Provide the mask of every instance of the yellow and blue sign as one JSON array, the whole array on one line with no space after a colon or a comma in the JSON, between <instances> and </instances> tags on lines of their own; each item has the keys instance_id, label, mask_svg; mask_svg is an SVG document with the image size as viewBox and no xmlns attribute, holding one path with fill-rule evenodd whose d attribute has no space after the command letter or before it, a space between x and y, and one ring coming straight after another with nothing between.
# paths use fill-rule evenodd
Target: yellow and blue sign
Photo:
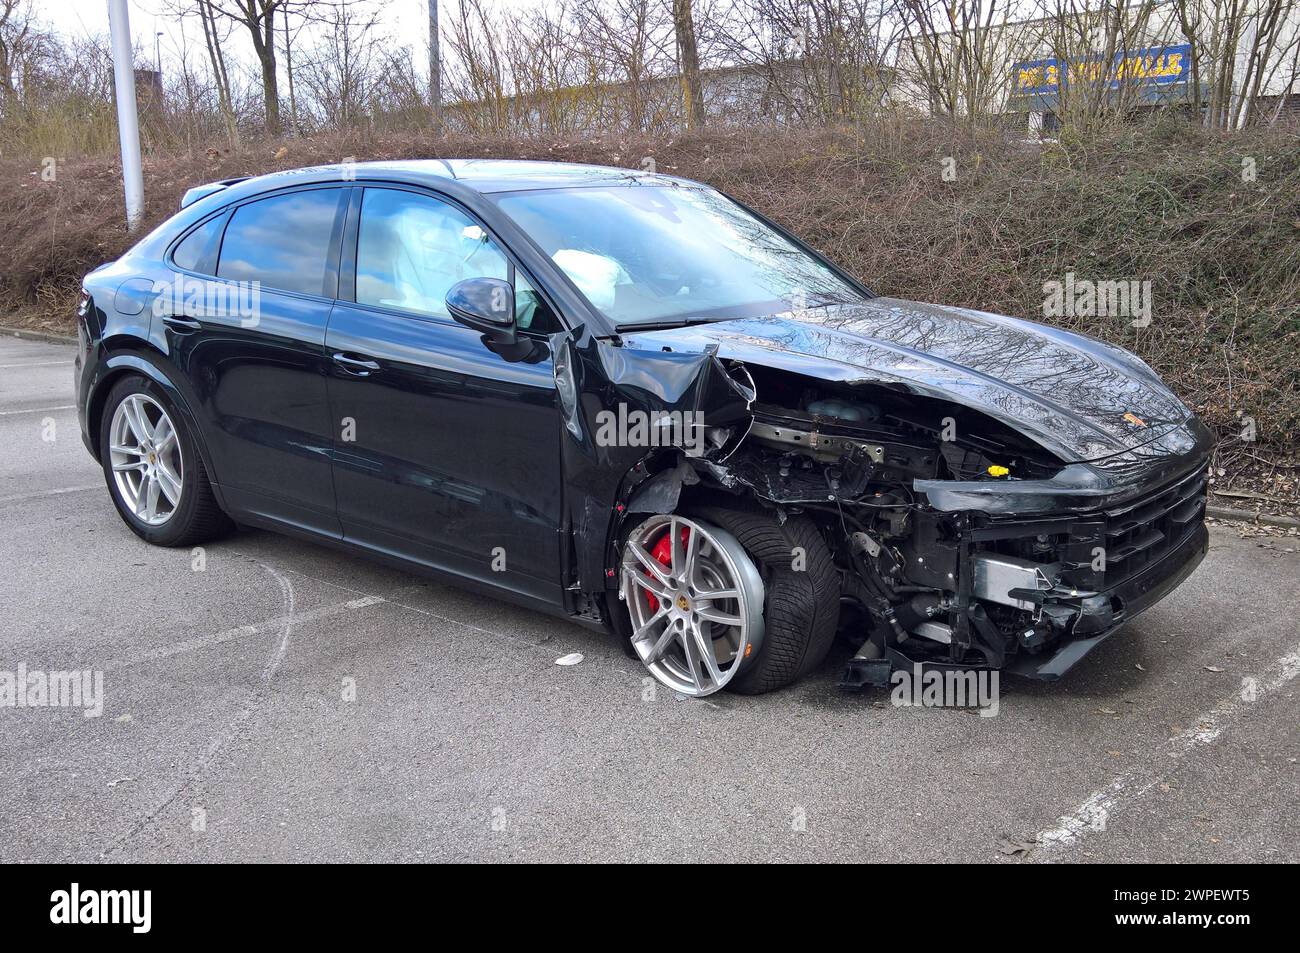
<instances>
[{"instance_id":1,"label":"yellow and blue sign","mask_svg":"<svg viewBox=\"0 0 1300 953\"><path fill-rule=\"evenodd\" d=\"M1097 56L1070 62L1053 57L1013 64L1011 96L1035 102L1049 108L1057 103L1062 85L1106 83L1110 90L1118 90L1122 85L1136 88L1147 99L1182 98L1183 90L1169 89L1175 86L1185 87L1190 77L1190 44L1180 44L1118 53L1108 62Z\"/></svg>"}]
</instances>

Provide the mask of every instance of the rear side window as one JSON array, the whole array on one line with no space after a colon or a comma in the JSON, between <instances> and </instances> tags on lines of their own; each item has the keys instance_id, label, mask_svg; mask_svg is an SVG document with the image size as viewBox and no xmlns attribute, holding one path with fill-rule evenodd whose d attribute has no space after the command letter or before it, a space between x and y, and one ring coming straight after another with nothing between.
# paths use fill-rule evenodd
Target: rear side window
<instances>
[{"instance_id":1,"label":"rear side window","mask_svg":"<svg viewBox=\"0 0 1300 953\"><path fill-rule=\"evenodd\" d=\"M324 287L331 236L340 200L347 191L340 189L318 189L282 195L246 204L236 208L225 231L217 273L219 277L242 281L257 281L266 288L316 295L327 294Z\"/></svg>"},{"instance_id":2,"label":"rear side window","mask_svg":"<svg viewBox=\"0 0 1300 953\"><path fill-rule=\"evenodd\" d=\"M225 220L224 215L217 215L200 226L188 235L176 248L173 254L173 262L182 269L206 274L213 274L215 270L218 245L221 233L221 228Z\"/></svg>"}]
</instances>

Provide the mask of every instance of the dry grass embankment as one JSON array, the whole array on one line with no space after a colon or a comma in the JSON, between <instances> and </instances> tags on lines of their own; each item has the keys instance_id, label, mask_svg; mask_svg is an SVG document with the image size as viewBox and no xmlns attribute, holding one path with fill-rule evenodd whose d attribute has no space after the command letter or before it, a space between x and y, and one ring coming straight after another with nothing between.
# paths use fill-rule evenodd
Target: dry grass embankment
<instances>
[{"instance_id":1,"label":"dry grass embankment","mask_svg":"<svg viewBox=\"0 0 1300 953\"><path fill-rule=\"evenodd\" d=\"M1295 440L1300 413L1300 140L1288 130L1247 131L1228 138L1165 119L1092 138L1042 146L995 134L977 136L926 123L899 122L867 130L806 132L720 131L665 140L587 139L577 141L335 137L283 143L255 143L239 151L146 158L147 224L151 227L172 214L185 187L216 179L339 160L494 155L637 166L649 155L663 171L715 184L785 225L884 294L1041 318L1045 284L1073 272L1077 279L1150 281L1153 322L1143 329L1115 317L1057 319L1060 324L1124 345L1144 358L1223 435L1221 466L1250 474L1256 491L1291 498L1295 491ZM9 324L68 330L81 274L127 248L118 165L111 159L90 158L60 163L55 182L42 182L37 163L0 159L0 303ZM1242 441L1243 416L1254 421L1257 441ZM944 182L942 160L956 159L956 180ZM1256 179L1245 182L1242 170L1253 163Z\"/></svg>"}]
</instances>

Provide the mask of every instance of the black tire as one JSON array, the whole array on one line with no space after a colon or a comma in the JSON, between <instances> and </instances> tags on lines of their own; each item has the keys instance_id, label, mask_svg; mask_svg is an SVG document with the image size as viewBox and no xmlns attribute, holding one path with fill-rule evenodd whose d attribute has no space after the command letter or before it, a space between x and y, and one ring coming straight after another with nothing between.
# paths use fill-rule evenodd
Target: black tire
<instances>
[{"instance_id":1,"label":"black tire","mask_svg":"<svg viewBox=\"0 0 1300 953\"><path fill-rule=\"evenodd\" d=\"M217 503L188 421L161 387L145 377L132 374L124 377L113 386L105 401L99 425L100 460L111 498L121 518L134 533L151 544L172 547L184 547L212 541L230 532L235 526ZM122 401L132 394L145 394L164 408L173 423L184 462L180 503L171 517L160 525L150 525L139 518L120 494L114 478L110 453L110 431L114 413Z\"/></svg>"},{"instance_id":2,"label":"black tire","mask_svg":"<svg viewBox=\"0 0 1300 953\"><path fill-rule=\"evenodd\" d=\"M763 642L759 651L726 687L742 694L759 694L782 688L814 670L824 660L834 640L839 616L840 578L829 549L816 525L805 517L788 517L783 524L765 512L705 506L688 514L722 528L736 538L755 561L763 577L766 589ZM793 569L796 547L802 548L805 560L802 570Z\"/></svg>"}]
</instances>

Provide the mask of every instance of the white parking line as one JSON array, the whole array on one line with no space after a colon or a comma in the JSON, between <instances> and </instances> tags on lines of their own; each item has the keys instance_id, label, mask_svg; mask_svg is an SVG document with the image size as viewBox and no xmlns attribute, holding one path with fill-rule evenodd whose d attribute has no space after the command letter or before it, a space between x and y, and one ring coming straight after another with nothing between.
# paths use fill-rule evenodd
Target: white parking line
<instances>
[{"instance_id":1,"label":"white parking line","mask_svg":"<svg viewBox=\"0 0 1300 953\"><path fill-rule=\"evenodd\" d=\"M25 501L35 499L88 491L93 490L101 490L105 488L105 483L97 483L97 484L50 489L29 493L0 497L0 504Z\"/></svg>"},{"instance_id":2,"label":"white parking line","mask_svg":"<svg viewBox=\"0 0 1300 953\"><path fill-rule=\"evenodd\" d=\"M1180 732L1169 739L1168 757L1177 760L1200 747L1213 744L1237 716L1266 696L1275 692L1300 675L1300 644L1276 660L1260 676L1243 678L1238 691L1195 719L1195 726ZM1137 770L1120 775L1091 795L1072 812L1059 818L1055 825L1039 832L1035 838L1044 850L1072 845L1089 831L1104 832L1113 814L1122 807L1133 804L1163 782L1165 776L1143 777ZM1267 627L1262 625L1241 633L1243 637Z\"/></svg>"},{"instance_id":3,"label":"white parking line","mask_svg":"<svg viewBox=\"0 0 1300 953\"><path fill-rule=\"evenodd\" d=\"M106 672L174 657L191 652L279 630L284 633L279 648L263 672L263 680L269 680L283 657L290 626L318 621L346 612L385 602L382 597L372 596L324 606L301 612L295 612L292 607L292 598L285 579L263 563L263 568L275 575L282 588L289 611L255 624L242 625L180 642L173 643L107 662L102 668Z\"/></svg>"},{"instance_id":4,"label":"white parking line","mask_svg":"<svg viewBox=\"0 0 1300 953\"><path fill-rule=\"evenodd\" d=\"M31 362L27 363L7 364L0 364L0 369L13 369L29 367L55 366L72 365L75 361L67 360L65 361Z\"/></svg>"},{"instance_id":5,"label":"white parking line","mask_svg":"<svg viewBox=\"0 0 1300 953\"><path fill-rule=\"evenodd\" d=\"M383 597L367 594L362 591L320 578L289 567L283 567L285 571L297 574L318 583L358 594L363 597L360 601L373 600L369 604L381 602L396 608L412 612L465 628L478 633L515 642L522 645L549 653L553 650L549 647L517 636L488 629L426 609L399 602ZM231 550L234 554L255 558L250 555Z\"/></svg>"},{"instance_id":6,"label":"white parking line","mask_svg":"<svg viewBox=\"0 0 1300 953\"><path fill-rule=\"evenodd\" d=\"M28 409L24 410L0 411L0 417L9 416L58 412L77 409L75 404L73 405L62 405L54 407Z\"/></svg>"},{"instance_id":7,"label":"white parking line","mask_svg":"<svg viewBox=\"0 0 1300 953\"><path fill-rule=\"evenodd\" d=\"M259 560L253 559L254 563L273 577L281 590L285 611L276 618L259 626L248 626L216 634L230 639L276 627L280 632L280 637L261 674L262 684L251 690L236 714L226 727L213 735L202 755L184 768L180 779L131 828L120 836L101 853L101 858L110 857L151 824L180 797L200 783L205 772L218 755L242 736L268 695L270 682L287 653L289 638L294 626L310 618L336 613L352 606L347 603L300 614L296 613L296 595L292 582L283 574ZM160 658L216 643L219 639L208 637L174 645L148 654L145 660Z\"/></svg>"}]
</instances>

